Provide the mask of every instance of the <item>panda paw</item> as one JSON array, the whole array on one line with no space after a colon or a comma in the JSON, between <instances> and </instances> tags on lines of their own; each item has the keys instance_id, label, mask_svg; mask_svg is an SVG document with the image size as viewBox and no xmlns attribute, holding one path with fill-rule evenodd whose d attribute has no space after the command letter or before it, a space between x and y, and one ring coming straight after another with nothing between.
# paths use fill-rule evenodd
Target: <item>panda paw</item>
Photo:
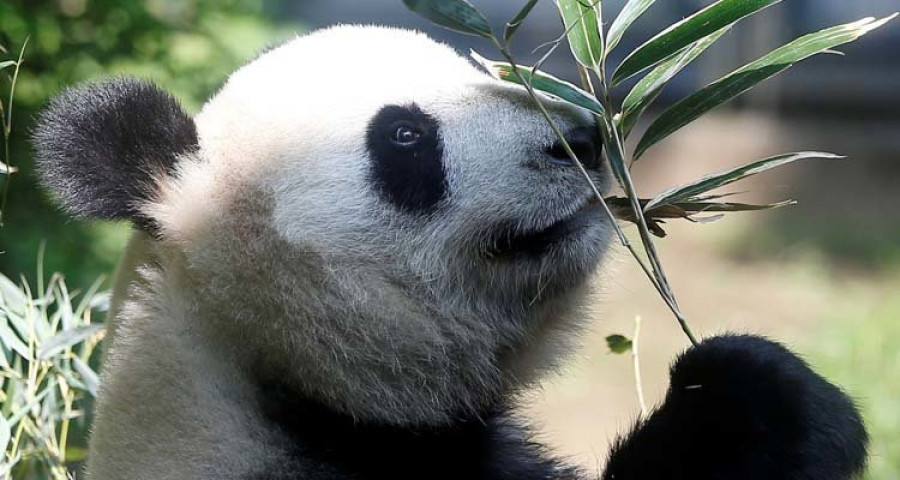
<instances>
[{"instance_id":1,"label":"panda paw","mask_svg":"<svg viewBox=\"0 0 900 480\"><path fill-rule=\"evenodd\" d=\"M671 369L671 382L665 403L614 445L603 480L684 479L719 479L742 480L759 479L848 480L860 473L865 466L868 439L862 420L853 403L842 391L811 370L805 362L782 345L757 336L727 335L708 339L680 356Z\"/></svg>"}]
</instances>

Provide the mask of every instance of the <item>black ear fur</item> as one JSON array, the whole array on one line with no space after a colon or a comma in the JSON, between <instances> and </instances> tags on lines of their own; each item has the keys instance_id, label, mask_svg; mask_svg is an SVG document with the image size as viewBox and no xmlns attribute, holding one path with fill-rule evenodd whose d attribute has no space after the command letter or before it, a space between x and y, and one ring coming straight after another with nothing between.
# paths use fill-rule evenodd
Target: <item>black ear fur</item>
<instances>
[{"instance_id":1,"label":"black ear fur","mask_svg":"<svg viewBox=\"0 0 900 480\"><path fill-rule=\"evenodd\" d=\"M71 89L57 96L39 117L33 138L36 154L36 165L42 181L68 211L81 216L105 219L128 219L149 230L153 230L153 222L139 212L140 205L153 197L155 177L172 172L180 155L196 151L198 144L195 124L173 97L149 82L130 78L116 78Z\"/></svg>"},{"instance_id":2,"label":"black ear fur","mask_svg":"<svg viewBox=\"0 0 900 480\"><path fill-rule=\"evenodd\" d=\"M671 368L671 384L664 404L614 445L603 480L685 479L702 480L722 479L737 480L849 480L862 471L866 463L867 435L862 421L851 400L837 388L812 371L807 364L783 346L760 337L741 335L729 335L709 339L684 353Z\"/></svg>"}]
</instances>

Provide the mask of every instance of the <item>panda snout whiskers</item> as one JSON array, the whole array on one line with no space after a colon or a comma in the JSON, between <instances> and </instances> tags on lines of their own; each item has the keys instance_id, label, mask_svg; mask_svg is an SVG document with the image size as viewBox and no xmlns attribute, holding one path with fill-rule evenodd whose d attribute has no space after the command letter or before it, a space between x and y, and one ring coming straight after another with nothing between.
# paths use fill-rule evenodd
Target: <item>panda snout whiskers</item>
<instances>
[{"instance_id":1,"label":"panda snout whiskers","mask_svg":"<svg viewBox=\"0 0 900 480\"><path fill-rule=\"evenodd\" d=\"M549 252L553 246L566 240L589 226L589 211L595 207L597 203L590 197L578 203L575 203L556 217L535 224L531 224L521 221L505 221L497 224L487 232L486 240L482 248L484 256L491 259L515 259L525 257L538 258Z\"/></svg>"}]
</instances>

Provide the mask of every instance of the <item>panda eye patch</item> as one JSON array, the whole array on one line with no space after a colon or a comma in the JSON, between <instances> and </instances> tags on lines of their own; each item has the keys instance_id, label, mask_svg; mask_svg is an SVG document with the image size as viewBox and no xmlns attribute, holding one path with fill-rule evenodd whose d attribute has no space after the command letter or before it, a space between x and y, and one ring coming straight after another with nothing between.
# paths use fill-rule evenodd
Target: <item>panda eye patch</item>
<instances>
[{"instance_id":1,"label":"panda eye patch","mask_svg":"<svg viewBox=\"0 0 900 480\"><path fill-rule=\"evenodd\" d=\"M366 133L366 148L371 162L369 176L379 196L402 211L413 213L424 213L432 211L447 194L447 185L443 162L443 147L439 132L439 121L414 104L403 105L387 105L378 110L369 122Z\"/></svg>"},{"instance_id":2,"label":"panda eye patch","mask_svg":"<svg viewBox=\"0 0 900 480\"><path fill-rule=\"evenodd\" d=\"M420 129L408 122L403 121L395 123L392 127L391 126L389 139L395 146L402 148L410 148L416 146L419 142L423 135L423 133Z\"/></svg>"}]
</instances>

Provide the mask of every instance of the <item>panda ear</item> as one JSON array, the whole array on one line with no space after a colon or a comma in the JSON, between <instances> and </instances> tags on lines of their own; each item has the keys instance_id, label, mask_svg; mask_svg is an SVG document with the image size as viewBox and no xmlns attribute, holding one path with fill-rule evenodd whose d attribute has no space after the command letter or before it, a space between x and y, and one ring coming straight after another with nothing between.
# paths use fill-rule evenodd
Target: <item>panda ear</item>
<instances>
[{"instance_id":1,"label":"panda ear","mask_svg":"<svg viewBox=\"0 0 900 480\"><path fill-rule=\"evenodd\" d=\"M195 123L172 96L148 82L131 78L118 78L71 89L57 96L40 116L33 137L36 154L36 167L43 183L58 199L66 210L84 217L104 219L127 219L150 231L154 230L153 221L141 213L140 206L153 199L159 177L172 173L179 158L199 149Z\"/></svg>"}]
</instances>

